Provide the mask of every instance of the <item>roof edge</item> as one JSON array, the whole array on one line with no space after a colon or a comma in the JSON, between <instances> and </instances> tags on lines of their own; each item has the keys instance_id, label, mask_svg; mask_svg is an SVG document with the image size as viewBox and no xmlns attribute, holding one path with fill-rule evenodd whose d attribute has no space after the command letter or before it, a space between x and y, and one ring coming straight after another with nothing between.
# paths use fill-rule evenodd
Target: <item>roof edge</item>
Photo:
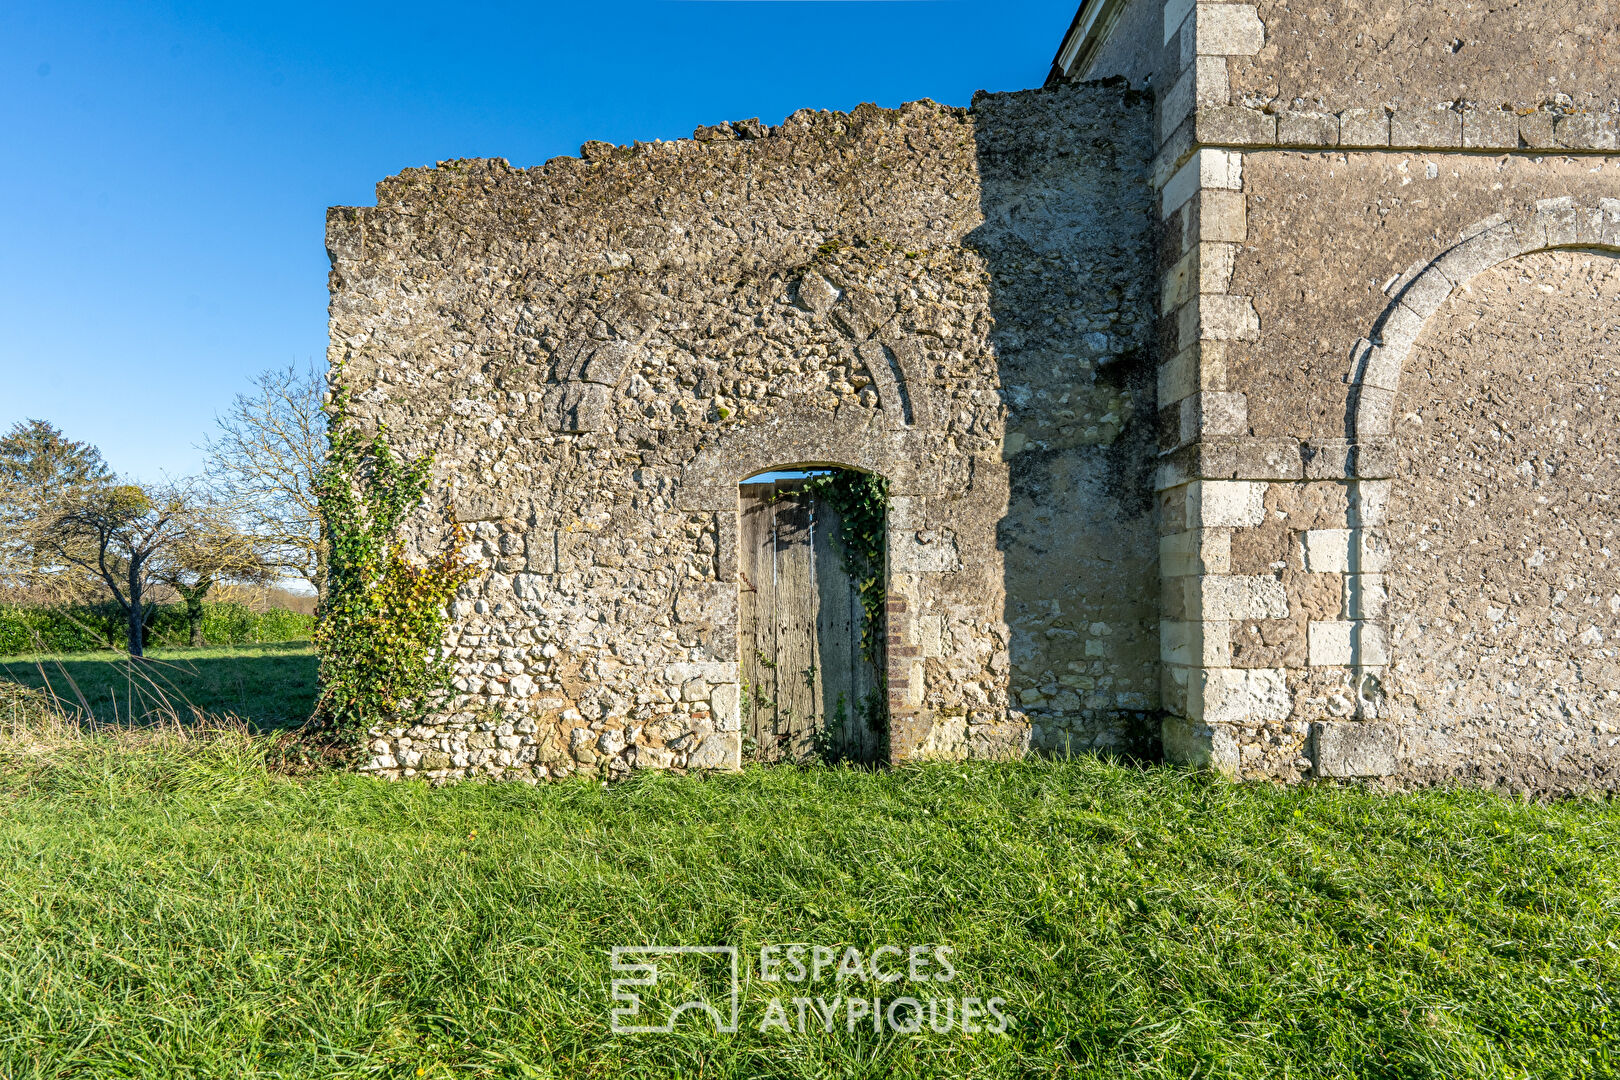
<instances>
[{"instance_id":1,"label":"roof edge","mask_svg":"<svg viewBox=\"0 0 1620 1080\"><path fill-rule=\"evenodd\" d=\"M1113 24L1118 13L1125 5L1125 0L1082 0L1069 27L1060 43L1044 85L1050 86L1063 81L1092 57Z\"/></svg>"}]
</instances>

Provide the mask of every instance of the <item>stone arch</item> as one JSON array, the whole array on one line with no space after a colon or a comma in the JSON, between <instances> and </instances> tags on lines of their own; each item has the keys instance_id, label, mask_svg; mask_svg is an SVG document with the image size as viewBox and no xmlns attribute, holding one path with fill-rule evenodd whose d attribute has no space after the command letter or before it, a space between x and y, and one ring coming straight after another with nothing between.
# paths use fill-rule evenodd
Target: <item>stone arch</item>
<instances>
[{"instance_id":1,"label":"stone arch","mask_svg":"<svg viewBox=\"0 0 1620 1080\"><path fill-rule=\"evenodd\" d=\"M1534 211L1485 219L1464 230L1460 241L1434 260L1415 264L1385 290L1393 298L1374 326L1371 337L1358 340L1352 352L1351 391L1347 427L1352 444L1388 437L1391 431L1394 403L1404 365L1426 321L1455 290L1482 272L1508 260L1539 251L1566 248L1620 250L1620 199L1577 200L1573 195L1537 201Z\"/></svg>"},{"instance_id":2,"label":"stone arch","mask_svg":"<svg viewBox=\"0 0 1620 1080\"><path fill-rule=\"evenodd\" d=\"M1395 402L1405 365L1427 321L1457 289L1490 268L1522 256L1555 249L1620 250L1620 199L1581 200L1568 196L1536 201L1533 210L1490 217L1463 229L1460 241L1434 259L1418 261L1384 289L1392 300L1379 316L1369 337L1359 339L1353 348L1346 424L1351 536L1346 601L1357 686L1357 714L1376 720L1385 710L1383 684L1391 658L1388 569L1391 551L1386 517L1394 475L1391 444Z\"/></svg>"},{"instance_id":3,"label":"stone arch","mask_svg":"<svg viewBox=\"0 0 1620 1080\"><path fill-rule=\"evenodd\" d=\"M1530 777L1549 788L1604 771L1612 734L1604 729L1616 703L1615 641L1620 635L1620 603L1609 550L1620 533L1620 451L1614 444L1620 377L1620 252L1568 247L1527 253L1483 273L1434 312L1407 360L1389 442L1387 622L1394 647L1385 680L1388 720L1403 725L1424 748L1417 757L1432 779Z\"/></svg>"},{"instance_id":4,"label":"stone arch","mask_svg":"<svg viewBox=\"0 0 1620 1080\"><path fill-rule=\"evenodd\" d=\"M842 409L836 411L804 410L756 423L731 427L701 450L685 470L676 500L682 510L705 512L735 511L737 483L769 469L814 466L845 468L884 475L889 481L891 495L908 496L940 493L940 477L930 469L924 434L914 428L896 428L885 422L883 414L864 410Z\"/></svg>"},{"instance_id":5,"label":"stone arch","mask_svg":"<svg viewBox=\"0 0 1620 1080\"><path fill-rule=\"evenodd\" d=\"M738 484L745 479L770 470L811 467L835 467L882 475L889 483L888 539L890 586L887 598L886 678L891 761L906 760L923 750L933 721L920 712L921 658L923 650L907 596L894 588L894 576L912 577L954 573L963 564L954 533L928 529L924 504L947 493L947 477L942 474L937 438L918 426L896 426L890 414L877 410L843 408L833 411L800 407L761 421L731 426L701 448L683 472L674 500L679 510L714 515L722 548L735 550L738 539ZM735 562L719 584L731 614L726 621L736 620Z\"/></svg>"}]
</instances>

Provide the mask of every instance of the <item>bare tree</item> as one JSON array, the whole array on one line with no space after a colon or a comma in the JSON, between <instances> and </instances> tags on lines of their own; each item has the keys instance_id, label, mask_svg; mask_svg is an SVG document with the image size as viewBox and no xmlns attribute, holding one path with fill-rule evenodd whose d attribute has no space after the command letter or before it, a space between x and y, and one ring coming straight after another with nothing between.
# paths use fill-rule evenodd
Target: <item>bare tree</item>
<instances>
[{"instance_id":1,"label":"bare tree","mask_svg":"<svg viewBox=\"0 0 1620 1080\"><path fill-rule=\"evenodd\" d=\"M264 562L255 539L236 528L223 508L195 503L189 510L188 521L172 545L156 561L151 577L173 589L185 604L190 644L197 647L205 644L202 627L205 601L215 586L226 584L265 585L275 578L274 568Z\"/></svg>"},{"instance_id":2,"label":"bare tree","mask_svg":"<svg viewBox=\"0 0 1620 1080\"><path fill-rule=\"evenodd\" d=\"M326 418L322 408L326 381L312 366L267 370L254 380L255 391L237 396L228 411L217 419L219 435L206 443L209 479L240 520L241 528L256 539L266 563L306 579L324 599L327 558L314 481L326 451Z\"/></svg>"},{"instance_id":3,"label":"bare tree","mask_svg":"<svg viewBox=\"0 0 1620 1080\"><path fill-rule=\"evenodd\" d=\"M110 484L84 490L61 500L42 530L42 550L47 558L83 569L99 578L125 615L127 651L132 658L144 653L144 618L153 586L181 582L197 593L198 616L207 588L226 574L252 573L252 541L231 539L232 527L218 508L199 495L194 487L145 488L134 484Z\"/></svg>"}]
</instances>

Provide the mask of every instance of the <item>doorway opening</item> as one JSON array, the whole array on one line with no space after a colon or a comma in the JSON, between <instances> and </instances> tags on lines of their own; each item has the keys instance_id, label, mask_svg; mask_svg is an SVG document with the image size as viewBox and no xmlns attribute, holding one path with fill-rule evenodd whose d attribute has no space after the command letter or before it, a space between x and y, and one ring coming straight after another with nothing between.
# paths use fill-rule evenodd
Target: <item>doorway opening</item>
<instances>
[{"instance_id":1,"label":"doorway opening","mask_svg":"<svg viewBox=\"0 0 1620 1080\"><path fill-rule=\"evenodd\" d=\"M744 744L753 759L764 762L822 760L870 763L887 759L888 709L885 673L886 527L886 484L881 476L840 468L809 466L763 472L740 482L739 647Z\"/></svg>"}]
</instances>

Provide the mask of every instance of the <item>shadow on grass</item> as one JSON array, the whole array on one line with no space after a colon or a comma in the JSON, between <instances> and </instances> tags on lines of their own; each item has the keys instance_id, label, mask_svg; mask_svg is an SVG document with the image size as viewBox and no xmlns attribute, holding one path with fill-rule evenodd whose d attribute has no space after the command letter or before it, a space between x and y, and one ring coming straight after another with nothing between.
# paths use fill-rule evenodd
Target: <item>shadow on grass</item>
<instances>
[{"instance_id":1,"label":"shadow on grass","mask_svg":"<svg viewBox=\"0 0 1620 1080\"><path fill-rule=\"evenodd\" d=\"M252 646L154 649L144 661L132 666L122 653L108 652L0 658L0 677L50 692L65 710L85 712L101 723L149 723L175 715L186 718L194 708L205 713L236 716L258 731L270 732L298 727L310 714L316 697L318 660L307 641Z\"/></svg>"}]
</instances>

